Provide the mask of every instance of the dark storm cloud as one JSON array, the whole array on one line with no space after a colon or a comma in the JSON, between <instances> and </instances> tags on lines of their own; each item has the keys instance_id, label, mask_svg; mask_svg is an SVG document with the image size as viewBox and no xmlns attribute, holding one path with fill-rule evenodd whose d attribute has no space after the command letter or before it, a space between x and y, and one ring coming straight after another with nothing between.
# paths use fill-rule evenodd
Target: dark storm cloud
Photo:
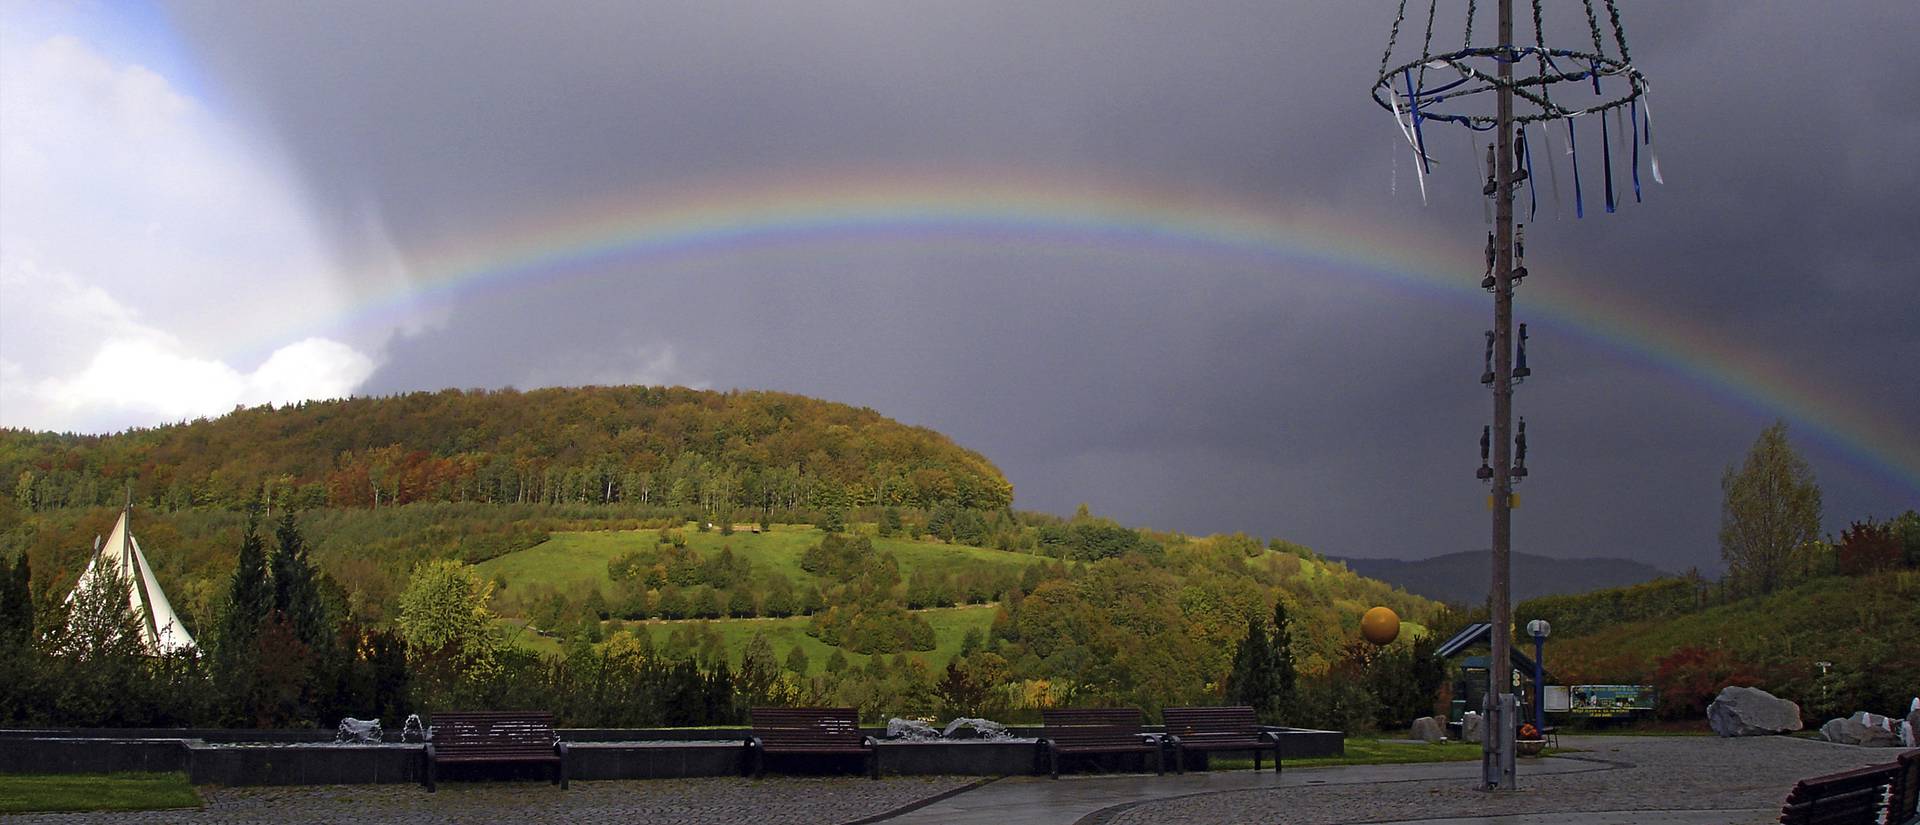
<instances>
[{"instance_id":1,"label":"dark storm cloud","mask_svg":"<svg viewBox=\"0 0 1920 825\"><path fill-rule=\"evenodd\" d=\"M414 4L183 5L176 20L234 103L286 146L348 256L367 253L373 215L405 256L549 215L584 200L826 168L1050 168L1340 211L1395 246L1482 232L1474 173L1442 168L1424 210L1391 122L1365 96L1393 10L1389 3L1039 4L742 3L490 6ZM713 256L671 264L628 262L508 295L482 295L454 305L443 329L393 340L370 390L657 380L782 389L861 404L950 433L1004 467L1025 507L1065 512L1080 500L1131 523L1202 532L1237 530L1290 537L1340 555L1423 555L1485 546L1484 493L1470 481L1488 398L1475 379L1484 302L1413 295L1341 268L1142 253L1132 257L1022 247L821 244L777 259ZM1920 336L1915 197L1920 139L1907 82L1920 65L1905 43L1920 21L1910 4L1823 6L1704 2L1625 5L1636 61L1655 81L1656 139L1669 184L1605 217L1590 182L1587 220L1543 220L1529 232L1535 273L1599 278L1796 367L1920 432ZM1626 554L1674 569L1714 564L1719 470L1738 456L1772 414L1701 390L1695 382L1549 326L1535 328L1535 378L1520 393L1535 452L1516 527L1520 549L1562 555ZM1913 506L1914 493L1803 437L1827 490L1831 522ZM1469 139L1441 132L1440 149L1464 160ZM1471 279L1472 260L1434 262Z\"/></svg>"}]
</instances>

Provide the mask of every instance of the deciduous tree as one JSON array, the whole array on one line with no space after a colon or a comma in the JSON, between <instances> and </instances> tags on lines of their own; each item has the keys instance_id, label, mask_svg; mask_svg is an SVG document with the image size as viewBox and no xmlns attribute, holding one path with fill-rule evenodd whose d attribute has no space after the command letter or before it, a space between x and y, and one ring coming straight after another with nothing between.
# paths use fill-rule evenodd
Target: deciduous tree
<instances>
[{"instance_id":1,"label":"deciduous tree","mask_svg":"<svg viewBox=\"0 0 1920 825\"><path fill-rule=\"evenodd\" d=\"M1762 432L1741 467L1728 466L1722 478L1723 502L1720 536L1722 556L1734 585L1750 593L1769 593L1784 584L1794 550L1817 539L1822 507L1821 492L1806 461L1788 443L1785 422L1777 422Z\"/></svg>"}]
</instances>

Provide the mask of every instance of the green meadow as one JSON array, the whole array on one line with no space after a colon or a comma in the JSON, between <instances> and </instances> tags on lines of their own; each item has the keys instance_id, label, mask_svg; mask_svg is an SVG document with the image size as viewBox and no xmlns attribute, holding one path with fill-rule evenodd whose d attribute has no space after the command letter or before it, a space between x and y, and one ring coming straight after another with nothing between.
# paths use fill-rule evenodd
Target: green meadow
<instances>
[{"instance_id":1,"label":"green meadow","mask_svg":"<svg viewBox=\"0 0 1920 825\"><path fill-rule=\"evenodd\" d=\"M608 595L614 585L607 568L608 562L628 552L653 547L658 543L658 530L553 533L547 542L480 563L476 568L483 576L506 584L501 595L540 586L551 587L576 599L595 586ZM699 532L691 524L679 531L689 547L707 558L725 548L752 563L756 585L777 572L798 585L817 582L814 576L800 568L800 559L805 550L819 542L824 534L809 525L775 525L770 532L756 534L743 530L724 536L718 530ZM872 539L875 551L894 553L904 579L919 571L954 574L992 570L1018 571L1046 560L1029 554L897 537Z\"/></svg>"}]
</instances>

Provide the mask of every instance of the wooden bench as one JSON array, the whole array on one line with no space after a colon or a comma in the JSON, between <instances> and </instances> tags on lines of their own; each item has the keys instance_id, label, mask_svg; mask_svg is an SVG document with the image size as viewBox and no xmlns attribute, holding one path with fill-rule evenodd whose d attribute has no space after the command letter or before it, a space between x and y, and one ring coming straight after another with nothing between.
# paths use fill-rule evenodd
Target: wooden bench
<instances>
[{"instance_id":1,"label":"wooden bench","mask_svg":"<svg viewBox=\"0 0 1920 825\"><path fill-rule=\"evenodd\" d=\"M751 758L751 775L757 778L763 774L766 754L853 755L862 756L866 773L875 779L879 778L878 752L874 740L864 734L858 725L855 708L753 708L751 712L752 734L746 742Z\"/></svg>"},{"instance_id":2,"label":"wooden bench","mask_svg":"<svg viewBox=\"0 0 1920 825\"><path fill-rule=\"evenodd\" d=\"M1920 750L1910 750L1898 757L1889 787L1885 822L1889 825L1913 825L1920 822Z\"/></svg>"},{"instance_id":3,"label":"wooden bench","mask_svg":"<svg viewBox=\"0 0 1920 825\"><path fill-rule=\"evenodd\" d=\"M1038 744L1048 752L1052 778L1059 777L1059 757L1064 754L1151 753L1155 756L1156 772L1164 774L1164 753L1158 738L1144 731L1142 712L1137 708L1104 708L1100 709L1043 709L1044 735Z\"/></svg>"},{"instance_id":4,"label":"wooden bench","mask_svg":"<svg viewBox=\"0 0 1920 825\"><path fill-rule=\"evenodd\" d=\"M1920 750L1903 753L1895 763L1872 766L1800 780L1787 796L1779 821L1785 825L1905 825L1915 820L1916 793L1920 793ZM1881 817L1883 796L1886 800L1885 817Z\"/></svg>"},{"instance_id":5,"label":"wooden bench","mask_svg":"<svg viewBox=\"0 0 1920 825\"><path fill-rule=\"evenodd\" d=\"M441 712L432 715L431 736L424 750L425 766L424 783L429 792L436 790L437 766L441 764L479 764L544 763L553 765L553 782L564 789L568 786L565 763L567 746L559 742L554 730L551 713L534 711L485 711L481 712Z\"/></svg>"},{"instance_id":6,"label":"wooden bench","mask_svg":"<svg viewBox=\"0 0 1920 825\"><path fill-rule=\"evenodd\" d=\"M1173 707L1164 710L1165 728L1177 770L1184 774L1185 752L1246 751L1253 753L1255 771L1260 770L1263 751L1272 750L1276 774L1282 770L1280 740L1276 734L1258 723L1253 709L1249 706L1224 706L1220 707Z\"/></svg>"}]
</instances>

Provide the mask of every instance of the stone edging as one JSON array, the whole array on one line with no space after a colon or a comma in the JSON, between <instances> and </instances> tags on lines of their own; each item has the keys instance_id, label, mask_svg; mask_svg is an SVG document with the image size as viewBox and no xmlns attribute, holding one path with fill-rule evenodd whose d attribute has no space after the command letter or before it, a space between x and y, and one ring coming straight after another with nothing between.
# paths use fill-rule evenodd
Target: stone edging
<instances>
[{"instance_id":1,"label":"stone edging","mask_svg":"<svg viewBox=\"0 0 1920 825\"><path fill-rule=\"evenodd\" d=\"M900 816L930 805L938 803L1005 778L1003 775L984 778L907 804L897 808L846 822L839 825L870 825Z\"/></svg>"}]
</instances>

